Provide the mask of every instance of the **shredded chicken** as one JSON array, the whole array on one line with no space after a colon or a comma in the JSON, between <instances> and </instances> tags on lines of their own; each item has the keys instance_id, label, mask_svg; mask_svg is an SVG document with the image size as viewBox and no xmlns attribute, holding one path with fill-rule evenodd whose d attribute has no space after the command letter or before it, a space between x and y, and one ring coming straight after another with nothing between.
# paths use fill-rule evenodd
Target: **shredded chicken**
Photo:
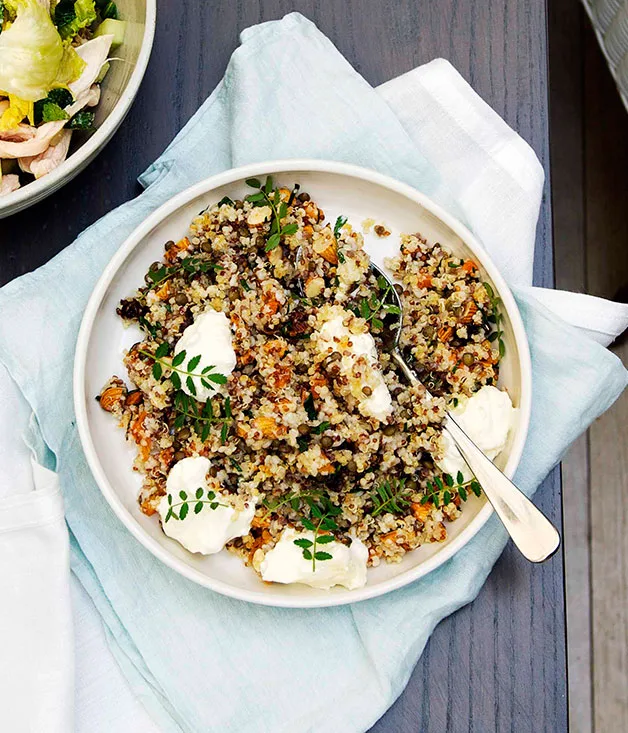
<instances>
[{"instance_id":1,"label":"shredded chicken","mask_svg":"<svg viewBox=\"0 0 628 733\"><path fill-rule=\"evenodd\" d=\"M19 176L15 174L9 174L3 175L0 179L0 196L10 193L20 188Z\"/></svg>"},{"instance_id":2,"label":"shredded chicken","mask_svg":"<svg viewBox=\"0 0 628 733\"><path fill-rule=\"evenodd\" d=\"M113 38L113 35L104 35L92 39L84 43L76 48L77 54L85 61L86 65L78 79L67 86L76 100L81 93L87 91L95 82L99 75L103 65L106 61Z\"/></svg>"},{"instance_id":3,"label":"shredded chicken","mask_svg":"<svg viewBox=\"0 0 628 733\"><path fill-rule=\"evenodd\" d=\"M0 141L15 142L23 142L31 139L36 135L37 129L33 126L23 123L10 130L0 131Z\"/></svg>"},{"instance_id":4,"label":"shredded chicken","mask_svg":"<svg viewBox=\"0 0 628 733\"><path fill-rule=\"evenodd\" d=\"M100 99L100 87L98 84L94 84L86 90L80 93L72 104L65 108L66 113L71 117L85 107L89 107L96 106Z\"/></svg>"},{"instance_id":5,"label":"shredded chicken","mask_svg":"<svg viewBox=\"0 0 628 733\"><path fill-rule=\"evenodd\" d=\"M34 156L46 150L54 136L64 127L66 120L47 122L36 128L35 135L29 139L20 142L0 141L0 158L18 158L28 156Z\"/></svg>"},{"instance_id":6,"label":"shredded chicken","mask_svg":"<svg viewBox=\"0 0 628 733\"><path fill-rule=\"evenodd\" d=\"M45 151L36 156L21 158L18 161L21 169L25 172L33 174L36 179L51 172L55 168L66 159L72 134L72 130L65 130L60 133L57 141L49 146Z\"/></svg>"}]
</instances>

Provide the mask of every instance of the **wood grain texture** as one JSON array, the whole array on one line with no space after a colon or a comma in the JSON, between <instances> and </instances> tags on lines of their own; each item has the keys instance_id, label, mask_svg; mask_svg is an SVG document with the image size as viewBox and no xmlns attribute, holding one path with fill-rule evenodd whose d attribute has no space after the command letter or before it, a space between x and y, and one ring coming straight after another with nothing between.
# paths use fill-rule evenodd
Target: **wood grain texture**
<instances>
[{"instance_id":1,"label":"wood grain texture","mask_svg":"<svg viewBox=\"0 0 628 733\"><path fill-rule=\"evenodd\" d=\"M580 3L569 0L552 0L548 5L550 126L550 155L552 175L552 204L556 281L556 286L561 289L586 292L585 180L584 154L585 146L584 111L584 51L585 13ZM583 435L571 448L562 463L563 507L563 538L565 565L569 715L571 733L593 733L592 694L592 669L589 485L589 450L588 435Z\"/></svg>"},{"instance_id":2,"label":"wood grain texture","mask_svg":"<svg viewBox=\"0 0 628 733\"><path fill-rule=\"evenodd\" d=\"M628 392L624 394L618 401L590 430L591 460L591 541L593 652L593 695L594 729L597 733L628 730L628 537L626 530L628 519ZM619 351L624 363L628 363L628 345L624 344Z\"/></svg>"},{"instance_id":3,"label":"wood grain texture","mask_svg":"<svg viewBox=\"0 0 628 733\"><path fill-rule=\"evenodd\" d=\"M625 530L628 519L628 393L624 394L611 409L590 428L591 553L594 729L596 733L628 730L628 535ZM628 284L628 219L626 215L628 200L628 119L592 33L588 31L585 44L585 168L587 263L588 288L593 294L610 297L621 287ZM628 343L616 349L623 362L628 365Z\"/></svg>"},{"instance_id":4,"label":"wood grain texture","mask_svg":"<svg viewBox=\"0 0 628 733\"><path fill-rule=\"evenodd\" d=\"M219 81L243 28L297 9L312 19L368 81L375 85L438 56L449 59L478 92L532 145L547 169L548 156L545 6L543 0L438 0L397 0L393 3L359 0L218 0L202 3L189 0L181 3L161 3L154 52L142 87L131 113L109 147L84 173L47 201L2 223L4 249L0 253L0 279L5 281L38 266L70 242L86 226L139 191L134 179L161 151ZM382 733L442 733L446 731L560 733L566 730L565 655L562 559L560 555L541 567L528 565L509 546L476 601L438 626L404 694L373 730ZM552 285L553 279L549 200L545 197L539 228L534 270L537 284ZM559 526L561 517L559 477L555 471L538 492L539 504ZM34 232L32 221L42 222Z\"/></svg>"}]
</instances>

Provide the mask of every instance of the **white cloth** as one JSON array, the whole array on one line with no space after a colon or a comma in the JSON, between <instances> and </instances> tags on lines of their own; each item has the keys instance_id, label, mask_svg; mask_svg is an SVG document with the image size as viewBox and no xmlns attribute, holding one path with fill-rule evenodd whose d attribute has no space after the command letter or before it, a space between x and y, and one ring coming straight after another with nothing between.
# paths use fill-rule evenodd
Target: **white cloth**
<instances>
[{"instance_id":1,"label":"white cloth","mask_svg":"<svg viewBox=\"0 0 628 733\"><path fill-rule=\"evenodd\" d=\"M39 464L31 447L30 411L4 368L0 365L0 464L11 469L0 474L0 625L2 644L0 655L0 703L12 702L0 705L0 730L15 733L61 732L70 730L67 723L72 720L74 664L70 595L69 546L61 494L57 474Z\"/></svg>"},{"instance_id":2,"label":"white cloth","mask_svg":"<svg viewBox=\"0 0 628 733\"><path fill-rule=\"evenodd\" d=\"M0 683L0 729L17 733L67 733L72 730L72 702L74 683L72 655L72 622L69 599L68 542L58 487L51 472L31 462L29 452L20 436L28 433L28 406L20 403L8 375L0 370L0 466L0 576L3 598L0 608L0 626L5 632ZM531 246L543 181L542 169L525 144L451 69L448 63L438 60L385 84L379 90L429 162L437 169L458 203L457 212L496 255L497 264L510 272L513 284L531 282L533 252ZM108 648L102 624L88 596L74 583L73 595L77 662L76 689L76 730L80 733L147 733L158 731L122 676ZM606 344L628 326L628 307L576 294L537 291L536 295L551 309ZM7 719L3 699L21 702L9 708L23 711L19 719Z\"/></svg>"}]
</instances>

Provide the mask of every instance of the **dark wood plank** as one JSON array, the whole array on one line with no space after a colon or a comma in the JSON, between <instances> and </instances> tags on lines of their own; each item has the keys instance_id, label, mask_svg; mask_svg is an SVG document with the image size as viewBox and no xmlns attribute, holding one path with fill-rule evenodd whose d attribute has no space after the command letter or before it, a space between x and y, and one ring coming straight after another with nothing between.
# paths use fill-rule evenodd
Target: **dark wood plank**
<instances>
[{"instance_id":1,"label":"dark wood plank","mask_svg":"<svg viewBox=\"0 0 628 733\"><path fill-rule=\"evenodd\" d=\"M586 18L582 6L572 0L553 0L548 4L550 128L550 153L552 176L552 200L556 285L562 289L586 292L584 156L584 35ZM567 645L570 730L574 733L591 733L593 724L591 662L591 616L589 482L589 454L588 435L583 435L572 447L562 462L563 512L567 629Z\"/></svg>"},{"instance_id":2,"label":"dark wood plank","mask_svg":"<svg viewBox=\"0 0 628 733\"><path fill-rule=\"evenodd\" d=\"M625 393L610 410L590 428L591 566L592 596L593 717L595 732L628 730L628 536L625 529L628 505L628 394ZM628 285L628 220L625 213L628 200L628 114L623 106L592 31L588 28L585 44L585 163L587 280L590 293L611 298L617 290ZM628 341L616 348L619 357L628 365Z\"/></svg>"},{"instance_id":3,"label":"dark wood plank","mask_svg":"<svg viewBox=\"0 0 628 733\"><path fill-rule=\"evenodd\" d=\"M625 213L628 202L628 142L626 134L628 127L628 114L623 105L592 30L587 29L585 48L585 122L586 208L587 268L588 288L592 294L612 298L619 288L628 285L628 218Z\"/></svg>"},{"instance_id":4,"label":"dark wood plank","mask_svg":"<svg viewBox=\"0 0 628 733\"><path fill-rule=\"evenodd\" d=\"M487 101L532 145L543 162L547 162L547 90L544 1L538 0L523 4L513 0L492 0L478 4L470 0L442 0L438 3L399 0L390 7L367 0L283 0L247 1L215 0L209 4L188 2L173 7L165 3L160 6L154 52L135 104L107 150L71 183L42 203L2 223L2 242L11 252L0 261L0 282L5 282L44 263L102 215L140 192L135 179L159 154L220 80L242 29L259 21L279 18L297 9L317 23L361 74L374 86L438 56L449 59ZM551 249L549 245L549 209L546 202L540 222L536 264L537 281L551 279ZM33 241L30 221L43 222Z\"/></svg>"},{"instance_id":5,"label":"dark wood plank","mask_svg":"<svg viewBox=\"0 0 628 733\"><path fill-rule=\"evenodd\" d=\"M548 169L545 1L489 0L442 0L438 3L403 0L381 4L366 0L281 0L189 2L161 4L155 48L145 80L130 115L107 150L90 168L48 201L3 223L3 242L9 243L0 254L0 278L5 281L42 263L68 244L88 224L138 192L135 177L154 159L219 81L242 28L259 21L273 19L296 8L316 22L367 80L375 85L438 56L448 58L494 108L529 141ZM566 730L564 625L562 561L560 555L543 567L531 567L509 547L475 603L442 623L433 636L405 694L373 730L406 733L417 731L526 731L559 733ZM546 195L540 220L535 263L536 283L550 286L553 282L549 200ZM559 476L555 472L539 491L539 502L553 520L560 524ZM31 221L45 222L33 233Z\"/></svg>"}]
</instances>

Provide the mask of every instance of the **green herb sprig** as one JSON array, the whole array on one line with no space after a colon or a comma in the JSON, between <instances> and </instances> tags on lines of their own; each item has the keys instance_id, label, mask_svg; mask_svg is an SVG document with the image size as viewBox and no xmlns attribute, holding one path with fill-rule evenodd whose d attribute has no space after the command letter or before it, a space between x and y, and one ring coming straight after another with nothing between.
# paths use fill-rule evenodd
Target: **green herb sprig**
<instances>
[{"instance_id":1,"label":"green herb sprig","mask_svg":"<svg viewBox=\"0 0 628 733\"><path fill-rule=\"evenodd\" d=\"M339 215L336 220L333 231L335 239L338 239L341 229L345 225L347 221L347 216Z\"/></svg>"},{"instance_id":2,"label":"green herb sprig","mask_svg":"<svg viewBox=\"0 0 628 733\"><path fill-rule=\"evenodd\" d=\"M317 546L328 544L334 541L334 535L326 532L338 531L338 526L334 518L341 513L341 508L332 504L329 500L325 499L321 504L312 501L308 501L310 508L310 517L302 517L300 521L304 528L313 532L313 540L306 538L298 538L293 540L294 544L301 548L304 559L312 561L312 571L316 572L316 561L324 561L332 559L332 555L324 550L319 550Z\"/></svg>"},{"instance_id":3,"label":"green herb sprig","mask_svg":"<svg viewBox=\"0 0 628 733\"><path fill-rule=\"evenodd\" d=\"M486 317L486 320L494 325L495 329L488 337L489 341L493 342L497 341L498 345L498 349L500 360L505 354L505 344L503 340L504 331L501 326L503 319L503 315L500 310L501 300L494 292L493 287L487 282L482 283L489 297L491 309L491 314Z\"/></svg>"},{"instance_id":4,"label":"green herb sprig","mask_svg":"<svg viewBox=\"0 0 628 733\"><path fill-rule=\"evenodd\" d=\"M178 497L181 501L174 501L172 494L167 494L167 499L169 506L164 522L166 523L171 519L180 520L184 520L189 513L191 506L194 514L198 514L202 511L204 506L209 506L210 510L215 510L220 506L227 507L227 505L218 501L214 491L209 490L205 493L200 486L196 491L194 497L189 497L186 491L180 491ZM176 509L180 507L177 514Z\"/></svg>"},{"instance_id":5,"label":"green herb sprig","mask_svg":"<svg viewBox=\"0 0 628 733\"><path fill-rule=\"evenodd\" d=\"M463 501L467 501L469 495L469 491L473 492L477 497L481 496L481 487L479 483L475 478L465 482L463 474L459 471L456 476L455 480L450 474L446 473L442 477L436 476L433 481L428 481L427 486L427 492L422 498L420 502L423 505L430 501L438 508L442 500L443 507L449 504L457 493Z\"/></svg>"},{"instance_id":6,"label":"green herb sprig","mask_svg":"<svg viewBox=\"0 0 628 733\"><path fill-rule=\"evenodd\" d=\"M330 426L331 428L331 423L328 421L323 421L316 426L312 428L312 432L319 435L323 434Z\"/></svg>"},{"instance_id":7,"label":"green herb sprig","mask_svg":"<svg viewBox=\"0 0 628 733\"><path fill-rule=\"evenodd\" d=\"M279 189L273 189L273 179L269 175L263 185L258 178L251 178L246 180L247 185L258 190L258 192L247 196L245 200L250 202L255 206L270 206L272 213L272 218L269 232L269 236L266 242L265 251L268 252L276 248L280 244L282 236L294 234L298 231L298 225L295 223L290 223L282 226L281 222L286 216L288 212L288 204L281 200Z\"/></svg>"},{"instance_id":8,"label":"green herb sprig","mask_svg":"<svg viewBox=\"0 0 628 733\"><path fill-rule=\"evenodd\" d=\"M304 493L300 492L292 492L285 496L273 502L265 498L262 503L268 510L266 517L277 510L281 507L289 504L294 511L299 511L303 504L310 501L320 501L322 495L321 491L312 490Z\"/></svg>"},{"instance_id":9,"label":"green herb sprig","mask_svg":"<svg viewBox=\"0 0 628 733\"><path fill-rule=\"evenodd\" d=\"M146 277L151 281L148 286L140 295L138 299L144 299L149 291L159 288L166 281L179 274L196 274L209 272L210 270L219 271L224 268L220 265L213 263L199 256L189 256L178 263L171 265L164 265L155 270L149 270Z\"/></svg>"},{"instance_id":10,"label":"green herb sprig","mask_svg":"<svg viewBox=\"0 0 628 733\"><path fill-rule=\"evenodd\" d=\"M157 333L162 324L159 323L151 324L145 317L139 316L138 320L139 324L143 327L145 331L149 333L153 338L157 338Z\"/></svg>"},{"instance_id":11,"label":"green herb sprig","mask_svg":"<svg viewBox=\"0 0 628 733\"><path fill-rule=\"evenodd\" d=\"M318 413L315 406L314 398L311 392L306 399L304 403L304 408L306 411L309 420L313 420L317 419Z\"/></svg>"},{"instance_id":12,"label":"green herb sprig","mask_svg":"<svg viewBox=\"0 0 628 733\"><path fill-rule=\"evenodd\" d=\"M182 350L170 359L166 358L169 352L169 345L163 341L153 353L144 349L138 349L139 353L153 360L152 374L156 380L160 380L164 373L164 369L171 371L168 377L177 391L182 388L182 376L185 380L185 383L191 394L196 397L197 391L194 378L200 379L202 385L208 389L216 390L215 384L222 385L226 384L227 376L212 371L216 368L212 365L205 367L199 372L195 371L201 361L201 355L192 356L187 362L186 368L180 368L187 356L186 350Z\"/></svg>"},{"instance_id":13,"label":"green herb sprig","mask_svg":"<svg viewBox=\"0 0 628 733\"><path fill-rule=\"evenodd\" d=\"M410 496L413 492L405 488L405 479L394 479L391 481L386 480L369 495L374 507L371 516L375 517L383 513L405 514L410 503Z\"/></svg>"},{"instance_id":14,"label":"green herb sprig","mask_svg":"<svg viewBox=\"0 0 628 733\"><path fill-rule=\"evenodd\" d=\"M339 215L336 220L333 231L334 237L336 239L337 249L337 256L340 263L345 263L345 257L339 246L338 240L342 227L347 223L347 219L344 215Z\"/></svg>"},{"instance_id":15,"label":"green herb sprig","mask_svg":"<svg viewBox=\"0 0 628 733\"><path fill-rule=\"evenodd\" d=\"M197 404L197 401L181 390L175 393L173 403L177 415L174 422L174 429L181 429L187 420L192 424L201 441L205 442L208 438L212 425L221 424L221 443L226 442L233 419L230 397L226 398L224 404L224 416L216 416L212 401L208 399L200 410Z\"/></svg>"},{"instance_id":16,"label":"green herb sprig","mask_svg":"<svg viewBox=\"0 0 628 733\"><path fill-rule=\"evenodd\" d=\"M174 397L174 406L178 414L173 425L179 429L189 418L202 441L207 440L212 424L222 423L221 434L221 443L226 442L233 419L230 397L226 398L224 404L224 416L219 417L215 415L213 405L210 399L206 400L201 410L198 407L196 399L197 391L194 378L200 379L202 385L208 389L216 390L215 385L223 385L228 381L226 376L212 370L216 368L212 365L205 367L199 372L195 371L200 362L201 355L193 356L187 361L186 368L181 367L187 356L185 349L168 359L170 346L164 341L158 347L154 353L144 349L138 349L139 353L153 359L152 374L157 381L163 378L166 370L170 372L167 376L176 390ZM183 379L192 397L182 390Z\"/></svg>"},{"instance_id":17,"label":"green herb sprig","mask_svg":"<svg viewBox=\"0 0 628 733\"><path fill-rule=\"evenodd\" d=\"M400 315L401 312L398 306L393 303L386 302L393 288L392 284L390 284L381 275L377 280L379 289L383 290L383 294L379 297L373 294L368 298L362 298L359 304L359 315L368 322L371 321L373 326L378 329L383 329L383 321L378 317L381 311L388 314Z\"/></svg>"}]
</instances>

